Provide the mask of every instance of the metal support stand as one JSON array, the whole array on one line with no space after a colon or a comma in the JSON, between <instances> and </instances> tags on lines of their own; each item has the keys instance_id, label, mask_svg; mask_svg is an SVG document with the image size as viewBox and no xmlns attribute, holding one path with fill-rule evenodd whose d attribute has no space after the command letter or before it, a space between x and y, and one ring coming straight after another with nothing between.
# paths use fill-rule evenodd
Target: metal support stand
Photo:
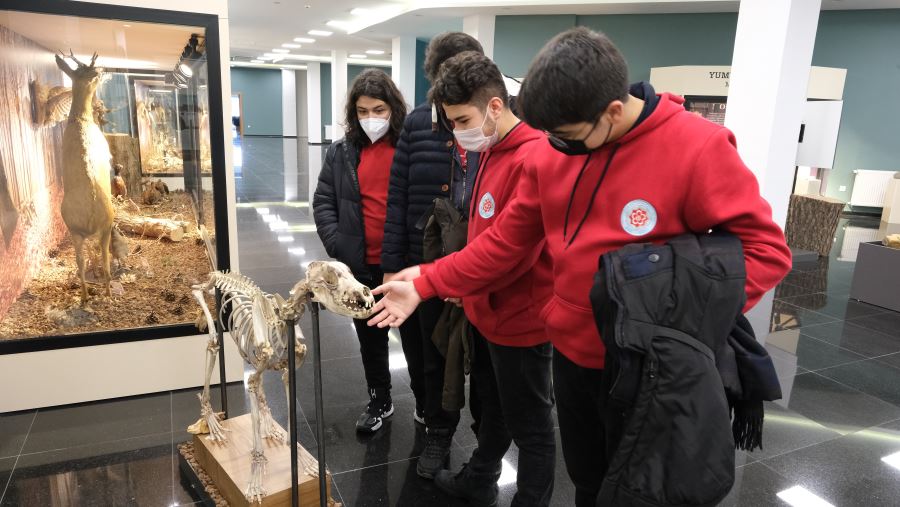
<instances>
[{"instance_id":1,"label":"metal support stand","mask_svg":"<svg viewBox=\"0 0 900 507\"><path fill-rule=\"evenodd\" d=\"M291 506L299 506L299 497L298 482L299 478L298 461L298 444L296 394L296 353L295 320L291 318L285 320L285 325L287 333L288 345L288 367L289 385L288 389L289 393L288 407L289 411L289 429L291 449L291 477L292 481L291 494Z\"/></svg>"},{"instance_id":2,"label":"metal support stand","mask_svg":"<svg viewBox=\"0 0 900 507\"><path fill-rule=\"evenodd\" d=\"M309 305L312 321L312 339L314 362L314 382L316 421L317 454L319 473L319 491L320 507L327 507L327 471L325 457L325 430L322 385L320 329L319 322L319 304L312 301Z\"/></svg>"},{"instance_id":3,"label":"metal support stand","mask_svg":"<svg viewBox=\"0 0 900 507\"><path fill-rule=\"evenodd\" d=\"M218 346L219 347L218 354L220 385L220 394L222 411L226 420L228 417L227 388L226 376L225 353L224 332L223 325L218 317L221 315L220 310L222 302L222 295L220 289L215 290L216 317L215 322Z\"/></svg>"}]
</instances>

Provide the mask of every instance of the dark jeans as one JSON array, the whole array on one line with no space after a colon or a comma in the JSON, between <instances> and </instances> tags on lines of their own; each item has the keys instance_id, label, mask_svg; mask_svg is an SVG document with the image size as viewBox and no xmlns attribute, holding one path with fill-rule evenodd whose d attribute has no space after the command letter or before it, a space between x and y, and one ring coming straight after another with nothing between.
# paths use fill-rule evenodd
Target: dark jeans
<instances>
[{"instance_id":1,"label":"dark jeans","mask_svg":"<svg viewBox=\"0 0 900 507\"><path fill-rule=\"evenodd\" d=\"M569 476L576 488L576 507L595 507L602 482L607 470L610 451L614 445L614 435L619 429L607 410L606 388L602 383L603 370L582 367L569 360L558 350L554 349L553 360L553 378L563 456Z\"/></svg>"},{"instance_id":2,"label":"dark jeans","mask_svg":"<svg viewBox=\"0 0 900 507\"><path fill-rule=\"evenodd\" d=\"M480 428L478 434L478 445L469 462L469 472L495 483L500 476L502 459L514 440L519 450L517 478L517 491L512 501L512 506L548 506L552 495L555 465L555 445L551 375L552 348L549 343L530 347L509 347L490 343L476 331L474 363L472 373L482 407Z\"/></svg>"},{"instance_id":3,"label":"dark jeans","mask_svg":"<svg viewBox=\"0 0 900 507\"><path fill-rule=\"evenodd\" d=\"M434 344L431 338L442 311L445 303L438 299L432 299L422 303L413 315L418 318L422 349L425 398L425 420L427 428L442 429L449 429L451 433L455 431L460 419L460 411L447 411L442 408L442 404L445 364L445 359ZM470 395L470 407L473 406Z\"/></svg>"},{"instance_id":4,"label":"dark jeans","mask_svg":"<svg viewBox=\"0 0 900 507\"><path fill-rule=\"evenodd\" d=\"M366 381L369 388L391 388L391 374L389 364L388 328L369 327L366 319L354 319L354 324L360 344L360 349ZM400 331L402 347L411 381L411 388L416 399L417 408L425 397L424 390L424 374L422 368L422 350L418 332L410 333L401 327ZM382 283L383 274L379 266L370 266L368 276L364 274L355 274L358 280L371 288L376 287Z\"/></svg>"}]
</instances>

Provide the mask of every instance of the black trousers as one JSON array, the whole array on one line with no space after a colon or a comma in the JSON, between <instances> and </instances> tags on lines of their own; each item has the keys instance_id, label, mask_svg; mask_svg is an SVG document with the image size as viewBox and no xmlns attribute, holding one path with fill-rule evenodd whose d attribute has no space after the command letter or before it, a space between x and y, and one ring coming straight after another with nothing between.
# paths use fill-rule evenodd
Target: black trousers
<instances>
[{"instance_id":1,"label":"black trousers","mask_svg":"<svg viewBox=\"0 0 900 507\"><path fill-rule=\"evenodd\" d=\"M553 378L563 456L569 476L576 488L576 507L595 507L599 491L608 466L608 461L616 442L615 437L621 429L621 424L608 410L606 393L608 389L602 382L603 370L582 367L569 360L558 350L554 349L553 360Z\"/></svg>"},{"instance_id":2,"label":"black trousers","mask_svg":"<svg viewBox=\"0 0 900 507\"><path fill-rule=\"evenodd\" d=\"M424 409L426 428L447 429L454 433L460 420L460 410L449 411L442 409L442 402L444 379L445 359L431 340L433 332L446 303L438 299L432 299L422 303L413 315L417 318L419 325L419 335L422 349L425 402ZM473 410L473 417L478 421L477 410ZM470 396L470 408L474 406Z\"/></svg>"},{"instance_id":3,"label":"black trousers","mask_svg":"<svg viewBox=\"0 0 900 507\"><path fill-rule=\"evenodd\" d=\"M360 349L366 381L369 389L380 388L391 388L391 374L389 363L388 328L379 328L375 326L367 326L367 319L353 319L360 345ZM418 332L412 333L405 331L402 326L400 330L402 347L411 381L411 388L416 399L417 408L425 397L424 390L424 379L421 342ZM383 273L378 265L369 265L369 274L355 274L356 278L370 288L374 288L382 283Z\"/></svg>"},{"instance_id":4,"label":"black trousers","mask_svg":"<svg viewBox=\"0 0 900 507\"><path fill-rule=\"evenodd\" d=\"M490 343L476 330L475 335L475 352L473 369L474 383L482 405L481 422L477 435L478 445L469 462L468 468L471 473L484 478L486 482L494 482L500 477L502 459L514 440L518 448L517 491L512 501L512 506L549 506L552 495L555 465L555 436L552 409L553 405L551 375L552 348L549 343L530 347L509 347Z\"/></svg>"}]
</instances>

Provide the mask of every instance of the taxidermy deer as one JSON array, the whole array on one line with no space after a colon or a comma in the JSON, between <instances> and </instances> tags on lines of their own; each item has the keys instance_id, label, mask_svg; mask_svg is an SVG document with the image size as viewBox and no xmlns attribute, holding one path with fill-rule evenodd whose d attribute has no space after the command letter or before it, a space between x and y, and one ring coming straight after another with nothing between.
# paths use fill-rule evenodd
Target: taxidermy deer
<instances>
[{"instance_id":1,"label":"taxidermy deer","mask_svg":"<svg viewBox=\"0 0 900 507\"><path fill-rule=\"evenodd\" d=\"M63 184L64 194L61 207L62 218L70 233L75 250L77 269L81 285L82 305L87 301L88 295L85 277L84 244L87 239L97 238L99 244L103 281L106 287L106 295L110 297L110 243L112 239L114 211L111 200L110 162L111 156L108 144L99 126L95 123L93 105L95 92L103 70L95 67L98 54L94 54L89 65L79 62L70 50L69 58L77 64L77 69L71 69L62 54L56 55L57 66L72 79L72 102L63 136Z\"/></svg>"}]
</instances>

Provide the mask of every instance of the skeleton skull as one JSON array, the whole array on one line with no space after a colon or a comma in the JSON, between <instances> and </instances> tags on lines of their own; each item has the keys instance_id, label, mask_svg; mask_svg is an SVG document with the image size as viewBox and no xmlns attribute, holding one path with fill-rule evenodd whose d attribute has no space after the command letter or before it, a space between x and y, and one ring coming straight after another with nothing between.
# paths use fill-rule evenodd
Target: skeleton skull
<instances>
[{"instance_id":1,"label":"skeleton skull","mask_svg":"<svg viewBox=\"0 0 900 507\"><path fill-rule=\"evenodd\" d=\"M309 264L306 273L306 278L297 283L290 293L296 301L306 293L312 293L312 301L320 303L329 311L356 319L364 319L370 317L374 302L374 298L369 288L357 281L347 266L343 263L331 261L314 261Z\"/></svg>"}]
</instances>

